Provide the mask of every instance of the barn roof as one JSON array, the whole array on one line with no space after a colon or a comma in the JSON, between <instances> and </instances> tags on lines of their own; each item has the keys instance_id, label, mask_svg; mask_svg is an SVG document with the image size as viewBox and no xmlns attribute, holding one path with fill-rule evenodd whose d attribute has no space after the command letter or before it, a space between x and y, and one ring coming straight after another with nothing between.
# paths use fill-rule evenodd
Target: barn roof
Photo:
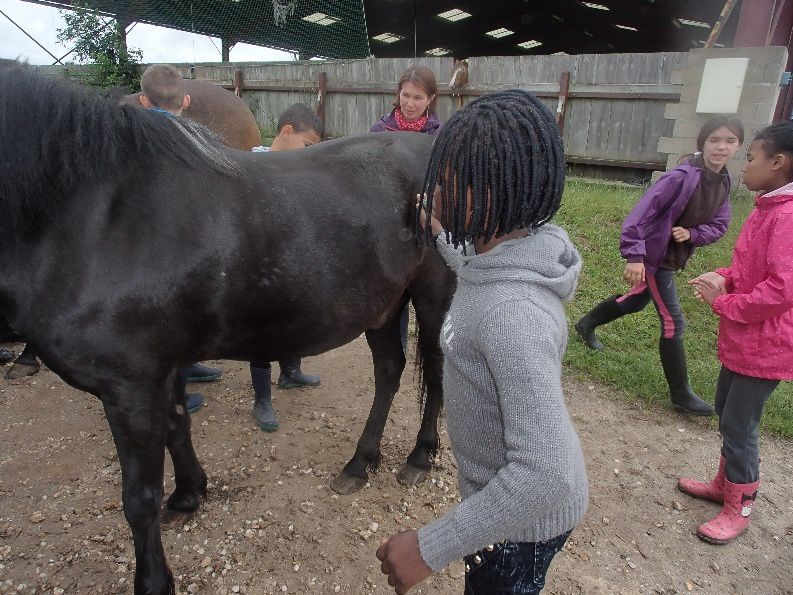
<instances>
[{"instance_id":1,"label":"barn roof","mask_svg":"<svg viewBox=\"0 0 793 595\"><path fill-rule=\"evenodd\" d=\"M446 55L458 57L537 54L684 51L703 45L724 4L724 0L491 0L298 0L82 0L79 4L91 6L129 22L140 22L204 34L228 40L296 52L305 57L314 56L331 58L402 57L429 55ZM273 17L273 3L291 3L294 9L285 23L276 24ZM738 11L736 7L719 40L720 44L730 46L735 33ZM75 0L27 0L62 8L70 8Z\"/></svg>"}]
</instances>

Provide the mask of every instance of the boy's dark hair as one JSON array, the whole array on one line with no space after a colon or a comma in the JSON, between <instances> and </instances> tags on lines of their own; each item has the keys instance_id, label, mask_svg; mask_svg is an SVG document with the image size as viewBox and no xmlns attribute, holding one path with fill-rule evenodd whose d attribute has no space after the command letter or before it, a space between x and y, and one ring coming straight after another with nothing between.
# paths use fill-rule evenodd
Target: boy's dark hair
<instances>
[{"instance_id":1,"label":"boy's dark hair","mask_svg":"<svg viewBox=\"0 0 793 595\"><path fill-rule=\"evenodd\" d=\"M533 94L520 90L509 90L477 98L455 113L441 129L435 140L423 187L428 202L426 206L428 219L432 210L434 190L438 184L443 203L442 222L455 246L478 238L491 239L521 228L535 228L549 221L560 206L566 166L562 138L554 116ZM470 225L465 228L467 197L470 188L473 208ZM427 220L426 237L430 235L430 226Z\"/></svg>"},{"instance_id":2,"label":"boy's dark hair","mask_svg":"<svg viewBox=\"0 0 793 595\"><path fill-rule=\"evenodd\" d=\"M284 126L291 125L296 132L300 132L315 131L320 138L324 135L324 125L322 121L316 113L304 104L296 103L287 108L280 116L277 123L277 133L280 133Z\"/></svg>"},{"instance_id":3,"label":"boy's dark hair","mask_svg":"<svg viewBox=\"0 0 793 595\"><path fill-rule=\"evenodd\" d=\"M165 64L155 64L146 69L142 76L140 81L142 93L147 96L153 106L168 110L177 110L181 108L185 95L185 88L183 79L180 73L175 67Z\"/></svg>"},{"instance_id":4,"label":"boy's dark hair","mask_svg":"<svg viewBox=\"0 0 793 595\"><path fill-rule=\"evenodd\" d=\"M744 130L743 123L737 118L733 116L721 115L712 118L705 122L699 132L696 143L697 151L702 152L707 139L713 132L722 127L726 127L738 137L739 143L742 144L744 140Z\"/></svg>"},{"instance_id":5,"label":"boy's dark hair","mask_svg":"<svg viewBox=\"0 0 793 595\"><path fill-rule=\"evenodd\" d=\"M431 114L435 112L437 100L437 92L438 88L436 78L433 71L428 67L422 65L410 66L403 74L398 81L397 88L397 93L393 105L396 108L400 106L400 94L404 83L410 81L419 85L431 99L427 107L427 115Z\"/></svg>"},{"instance_id":6,"label":"boy's dark hair","mask_svg":"<svg viewBox=\"0 0 793 595\"><path fill-rule=\"evenodd\" d=\"M789 121L784 121L769 126L759 131L754 137L753 141L763 141L763 149L768 157L781 153L787 153L793 155L793 122Z\"/></svg>"}]
</instances>

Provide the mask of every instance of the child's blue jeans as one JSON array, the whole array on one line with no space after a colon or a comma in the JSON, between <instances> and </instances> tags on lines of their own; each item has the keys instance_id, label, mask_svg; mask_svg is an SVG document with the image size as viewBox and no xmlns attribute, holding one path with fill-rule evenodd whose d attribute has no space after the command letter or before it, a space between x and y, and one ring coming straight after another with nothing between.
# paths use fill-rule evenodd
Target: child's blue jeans
<instances>
[{"instance_id":1,"label":"child's blue jeans","mask_svg":"<svg viewBox=\"0 0 793 595\"><path fill-rule=\"evenodd\" d=\"M506 541L495 544L464 558L466 568L464 595L527 595L540 593L545 585L546 574L553 558L561 550L570 534L570 531L544 542L518 542Z\"/></svg>"}]
</instances>

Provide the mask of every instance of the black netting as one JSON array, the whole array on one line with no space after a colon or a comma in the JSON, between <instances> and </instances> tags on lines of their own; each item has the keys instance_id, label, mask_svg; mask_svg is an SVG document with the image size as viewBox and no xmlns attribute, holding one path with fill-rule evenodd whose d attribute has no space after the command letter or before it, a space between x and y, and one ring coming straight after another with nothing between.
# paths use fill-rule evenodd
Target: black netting
<instances>
[{"instance_id":1,"label":"black netting","mask_svg":"<svg viewBox=\"0 0 793 595\"><path fill-rule=\"evenodd\" d=\"M233 43L239 42L293 52L306 59L312 57L335 58L364 58L370 55L363 0L81 0L75 4L92 7L103 13L117 17L123 22L140 22L225 39ZM43 0L43 3L62 8L71 8L71 0Z\"/></svg>"}]
</instances>

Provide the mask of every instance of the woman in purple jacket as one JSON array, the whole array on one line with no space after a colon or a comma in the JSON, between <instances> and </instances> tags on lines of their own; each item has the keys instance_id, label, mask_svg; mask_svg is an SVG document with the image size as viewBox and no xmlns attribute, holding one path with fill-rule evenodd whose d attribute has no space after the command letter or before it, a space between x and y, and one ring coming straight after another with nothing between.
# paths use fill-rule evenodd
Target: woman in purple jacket
<instances>
[{"instance_id":1,"label":"woman in purple jacket","mask_svg":"<svg viewBox=\"0 0 793 595\"><path fill-rule=\"evenodd\" d=\"M436 113L437 85L435 75L431 69L425 66L417 65L409 68L403 73L398 82L396 98L393 103L394 108L390 113L385 115L372 125L370 132L386 132L403 131L422 132L433 136L437 134L442 125ZM409 310L407 304L402 313L400 323L400 333L403 350L407 354L407 341L409 317Z\"/></svg>"},{"instance_id":2,"label":"woman in purple jacket","mask_svg":"<svg viewBox=\"0 0 793 595\"><path fill-rule=\"evenodd\" d=\"M398 82L397 95L393 104L394 108L390 113L383 116L371 127L370 132L401 131L423 132L435 136L442 125L436 113L437 83L433 71L425 66L418 65L409 67L402 75Z\"/></svg>"},{"instance_id":3,"label":"woman in purple jacket","mask_svg":"<svg viewBox=\"0 0 793 595\"><path fill-rule=\"evenodd\" d=\"M623 223L620 252L627 262L623 276L632 289L626 294L609 298L599 304L576 323L575 328L582 340L592 349L603 350L604 346L595 335L595 328L625 315L641 311L652 299L661 322L660 357L673 405L691 413L701 415L715 415L714 409L697 395L689 385L685 354L682 338L685 325L674 279L675 272L683 269L696 247L711 244L723 236L729 225L731 211L729 202L730 180L725 164L738 150L744 139L743 124L735 117L721 116L710 120L703 125L697 138L697 153L689 160L667 173L648 189Z\"/></svg>"}]
</instances>

